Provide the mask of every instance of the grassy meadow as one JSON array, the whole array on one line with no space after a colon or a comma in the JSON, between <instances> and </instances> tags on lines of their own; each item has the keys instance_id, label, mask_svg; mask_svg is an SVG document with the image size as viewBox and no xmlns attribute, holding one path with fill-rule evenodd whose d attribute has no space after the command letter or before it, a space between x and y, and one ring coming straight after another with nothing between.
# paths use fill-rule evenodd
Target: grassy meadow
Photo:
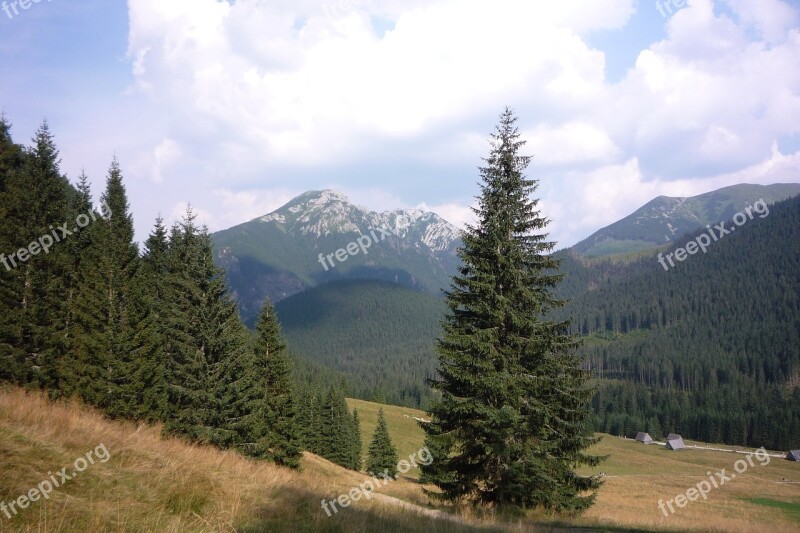
<instances>
[{"instance_id":1,"label":"grassy meadow","mask_svg":"<svg viewBox=\"0 0 800 533\"><path fill-rule=\"evenodd\" d=\"M610 458L595 470L607 474L595 506L579 518L559 518L536 513L513 517L462 509L456 518L448 508L431 503L416 480L416 469L379 489L370 499L363 498L329 517L321 507L321 499L332 500L368 479L367 475L346 470L312 454L305 454L300 473L249 460L234 453L162 438L159 427L107 420L96 411L74 403L50 402L40 394L9 387L0 390L0 501L9 503L66 467L72 471L74 462L102 443L110 454L107 462L94 462L68 482L9 518L0 511L0 531L243 531L344 532L393 531L457 532L464 531L618 531L641 530L674 531L788 531L800 529L800 464L773 457L765 467L756 458L752 467L702 498L665 517L657 506L658 499L669 500L724 467L729 476L741 454L692 449L671 452L658 445L646 445L607 435L592 451ZM391 435L402 459L422 447L422 432L413 417L425 418L426 414L410 409L383 405ZM348 401L360 413L365 454L377 421L378 404L356 400Z\"/></svg>"}]
</instances>

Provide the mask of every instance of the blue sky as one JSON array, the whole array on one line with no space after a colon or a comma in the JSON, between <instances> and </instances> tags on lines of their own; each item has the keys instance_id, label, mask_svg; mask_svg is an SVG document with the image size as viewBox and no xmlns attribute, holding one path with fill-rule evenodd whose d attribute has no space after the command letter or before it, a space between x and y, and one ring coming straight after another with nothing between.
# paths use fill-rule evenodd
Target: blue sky
<instances>
[{"instance_id":1,"label":"blue sky","mask_svg":"<svg viewBox=\"0 0 800 533\"><path fill-rule=\"evenodd\" d=\"M535 156L527 175L540 180L541 205L559 247L571 245L659 195L690 196L735 183L800 182L800 4L781 0L657 0L638 1L306 0L213 0L47 1L0 2L0 107L12 123L16 141L27 143L45 116L61 150L63 171L72 181L85 168L99 197L110 161L116 154L125 176L139 240L146 237L158 213L172 222L191 204L214 231L269 213L305 190L331 188L342 190L356 203L377 210L407 207L426 207L458 225L469 220L478 178L476 168L488 151L487 138L504 106L515 108L528 154Z\"/></svg>"}]
</instances>

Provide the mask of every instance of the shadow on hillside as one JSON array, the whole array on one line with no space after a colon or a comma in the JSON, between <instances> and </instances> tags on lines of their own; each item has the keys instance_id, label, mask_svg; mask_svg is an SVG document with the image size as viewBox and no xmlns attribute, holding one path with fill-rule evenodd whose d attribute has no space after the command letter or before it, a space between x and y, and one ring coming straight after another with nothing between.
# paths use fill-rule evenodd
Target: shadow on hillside
<instances>
[{"instance_id":1,"label":"shadow on hillside","mask_svg":"<svg viewBox=\"0 0 800 533\"><path fill-rule=\"evenodd\" d=\"M319 493L306 490L293 488L275 493L272 503L267 503L257 510L255 523L241 525L237 530L246 533L277 532L306 533L322 533L423 532L430 533L469 532L480 531L484 532L505 531L500 528L486 528L460 525L419 515L413 512L398 510L394 512L386 507L367 503L353 502L350 506L328 516L322 508Z\"/></svg>"},{"instance_id":2,"label":"shadow on hillside","mask_svg":"<svg viewBox=\"0 0 800 533\"><path fill-rule=\"evenodd\" d=\"M523 525L510 523L506 526L494 526L464 525L420 515L410 510L392 510L386 506L362 505L356 502L329 517L322 508L319 493L301 489L293 488L273 493L273 501L257 509L255 522L241 525L236 530L245 533L280 532L303 533L332 533L413 532L436 533L534 531L553 533L584 533L600 531L629 532L643 531L621 527L605 527L599 529L556 522L533 524L529 522Z\"/></svg>"}]
</instances>

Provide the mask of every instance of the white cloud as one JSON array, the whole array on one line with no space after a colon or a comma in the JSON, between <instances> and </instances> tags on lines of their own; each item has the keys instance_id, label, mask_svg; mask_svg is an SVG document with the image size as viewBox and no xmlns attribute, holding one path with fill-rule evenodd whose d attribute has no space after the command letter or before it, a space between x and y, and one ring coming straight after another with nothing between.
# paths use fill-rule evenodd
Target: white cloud
<instances>
[{"instance_id":1,"label":"white cloud","mask_svg":"<svg viewBox=\"0 0 800 533\"><path fill-rule=\"evenodd\" d=\"M601 163L609 163L619 155L620 151L604 130L592 124L581 121L574 121L552 127L545 125L540 125L535 130L521 132L522 138L526 140L525 152L534 154L537 166L580 164L586 162Z\"/></svg>"},{"instance_id":2,"label":"white cloud","mask_svg":"<svg viewBox=\"0 0 800 533\"><path fill-rule=\"evenodd\" d=\"M779 0L728 0L744 23L754 26L767 43L774 43L783 41L789 32L796 28L800 23L800 15L786 2Z\"/></svg>"},{"instance_id":3,"label":"white cloud","mask_svg":"<svg viewBox=\"0 0 800 533\"><path fill-rule=\"evenodd\" d=\"M425 202L456 225L472 218L462 198L473 196L475 178L456 180L454 169L477 164L487 154L491 120L508 103L518 111L526 152L535 156L529 175L542 178L543 209L560 241L571 243L629 213L658 194L689 195L743 181L797 181L795 156L776 152L775 141L800 133L800 34L797 8L777 0L727 0L723 9L709 0L694 0L665 20L666 37L642 50L622 81L613 84L604 78L605 54L586 43L597 30L618 31L632 20L634 1L546 2L455 0L362 0L300 1L129 0L130 23L129 50L135 82L129 90L164 120L143 145L134 174L161 184L176 183L169 196L175 201L189 180L214 192L200 197L214 227L239 223L272 210L271 190L283 201L296 192L333 187L346 190L355 202L377 210L408 206L402 199ZM390 183L382 175L387 165L416 164L408 183ZM377 180L368 188L347 173L354 169ZM306 188L286 176L303 175ZM638 9L655 9L639 2Z\"/></svg>"},{"instance_id":4,"label":"white cloud","mask_svg":"<svg viewBox=\"0 0 800 533\"><path fill-rule=\"evenodd\" d=\"M157 184L162 183L165 172L178 161L182 154L180 147L174 140L166 138L155 148L153 156L152 179Z\"/></svg>"},{"instance_id":5,"label":"white cloud","mask_svg":"<svg viewBox=\"0 0 800 533\"><path fill-rule=\"evenodd\" d=\"M236 135L231 141L263 154L263 158L322 163L355 154L365 138L395 139L416 136L435 125L481 110L496 110L500 101L519 99L533 86L541 85L541 96L556 104L566 96L578 100L590 98L602 84L604 62L602 54L589 48L579 35L595 29L621 26L631 14L631 2L597 1L590 7L578 2L554 2L537 5L507 0L493 3L454 1L429 2L393 13L394 28L379 37L368 11L370 5L353 2L342 7L342 2L315 9L243 0L232 5L214 0L178 0L165 4L159 0L130 0L129 55L135 59L134 73L138 87L145 88L157 103L169 108L179 121L192 116L221 125Z\"/></svg>"}]
</instances>

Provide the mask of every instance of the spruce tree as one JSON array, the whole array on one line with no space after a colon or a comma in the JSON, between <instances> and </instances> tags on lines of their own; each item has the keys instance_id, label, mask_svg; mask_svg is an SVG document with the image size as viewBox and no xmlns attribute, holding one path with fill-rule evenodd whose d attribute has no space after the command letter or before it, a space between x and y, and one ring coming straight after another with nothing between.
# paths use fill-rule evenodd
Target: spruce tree
<instances>
[{"instance_id":1,"label":"spruce tree","mask_svg":"<svg viewBox=\"0 0 800 533\"><path fill-rule=\"evenodd\" d=\"M77 279L77 289L73 321L75 326L70 346L77 361L75 388L87 402L102 408L112 417L131 418L135 410L136 389L130 379L135 371L136 363L129 348L135 331L131 322L133 281L139 265L138 247L134 241L134 230L122 174L118 161L113 159L106 179L106 189L101 198L101 216L80 231L89 233L92 237L91 246L85 249Z\"/></svg>"},{"instance_id":2,"label":"spruce tree","mask_svg":"<svg viewBox=\"0 0 800 533\"><path fill-rule=\"evenodd\" d=\"M85 267L91 270L91 263L97 255L93 253L96 242L97 225L91 224L79 231L64 243L70 263L69 275L65 280L65 295L67 314L63 335L65 340L64 353L60 361L59 378L59 393L69 396L78 393L76 386L78 376L79 360L75 357L77 344L72 336L76 333L75 322L78 315L78 303L80 299L82 272ZM81 215L97 217L97 213L93 210L91 189L87 175L83 171L79 178L77 186L77 194L73 197L70 207L70 219L75 220Z\"/></svg>"},{"instance_id":3,"label":"spruce tree","mask_svg":"<svg viewBox=\"0 0 800 533\"><path fill-rule=\"evenodd\" d=\"M59 168L59 153L46 120L35 134L33 147L27 151L20 170L6 174L5 187L8 201L4 208L6 217L2 225L12 234L7 234L9 248L0 253L16 253L15 259L8 258L11 268L5 277L4 290L13 315L11 327L7 330L15 340L16 346L12 350L17 383L46 387L57 387L59 359L64 350L62 334L67 315L64 297L64 279L68 275L69 265L62 240L64 236L61 227L67 222L69 185ZM46 253L40 244L36 255L21 252L23 248L33 248L33 244L46 235L52 243ZM15 159L13 146L9 151L9 157Z\"/></svg>"},{"instance_id":4,"label":"spruce tree","mask_svg":"<svg viewBox=\"0 0 800 533\"><path fill-rule=\"evenodd\" d=\"M195 223L195 215L189 210L182 223L172 229L170 240L170 270L166 321L168 330L166 377L169 399L165 427L165 433L180 435L191 441L226 447L235 445L238 439L236 431L230 427L230 420L236 415L233 411L235 389L243 379L239 372L247 367L249 357L246 334L231 296L222 270L214 265L211 239L206 228L198 228Z\"/></svg>"},{"instance_id":5,"label":"spruce tree","mask_svg":"<svg viewBox=\"0 0 800 533\"><path fill-rule=\"evenodd\" d=\"M237 430L242 440L241 447L247 455L272 460L278 464L295 468L299 467L300 451L300 435L295 408L291 366L275 311L266 297L256 327L256 338L253 349L253 355L246 366L236 373L243 377L241 387L236 387L231 395L237 422L233 427Z\"/></svg>"},{"instance_id":6,"label":"spruce tree","mask_svg":"<svg viewBox=\"0 0 800 533\"><path fill-rule=\"evenodd\" d=\"M134 330L130 348L133 358L136 362L131 379L131 388L134 395L132 416L137 419L152 421L165 420L168 400L166 377L167 346L169 334L166 317L168 312L169 245L163 219L159 216L150 235L145 242L140 267L133 281L131 317Z\"/></svg>"},{"instance_id":7,"label":"spruce tree","mask_svg":"<svg viewBox=\"0 0 800 533\"><path fill-rule=\"evenodd\" d=\"M133 418L137 408L138 384L132 381L132 377L136 374L139 361L129 348L135 332L132 316L133 282L140 264L138 245L134 242L134 228L120 166L116 158L112 162L106 185L106 190L101 199L101 206L104 217L100 225L100 238L104 259L101 264L107 281L106 289L109 302L109 337L111 348L109 361L110 381L112 386L113 396L109 398L108 411L111 416Z\"/></svg>"},{"instance_id":8,"label":"spruce tree","mask_svg":"<svg viewBox=\"0 0 800 533\"><path fill-rule=\"evenodd\" d=\"M7 255L17 250L19 226L12 216L21 200L17 195L13 194L15 181L20 180L18 176L24 167L26 154L23 147L14 143L10 132L11 126L4 115L0 115L0 218L3 222L0 226L0 254L2 254L0 265L0 379L20 383L25 381L23 377L26 373L24 369L25 354L22 344L22 326L20 309L24 287L21 270L12 267Z\"/></svg>"},{"instance_id":9,"label":"spruce tree","mask_svg":"<svg viewBox=\"0 0 800 533\"><path fill-rule=\"evenodd\" d=\"M557 323L544 319L547 312L562 305L551 293L562 277L556 273L559 263L550 254L554 246L543 232L548 222L537 209L538 200L529 198L539 184L523 175L531 158L518 154L525 141L520 140L513 113L506 108L492 137L492 149L480 172L482 180L476 226L466 228L459 254L462 264L446 296L449 309L437 347L440 365L439 376L430 382L443 396L430 406L431 423L422 423L430 449L436 452L433 465L422 470L441 490L441 497L448 500L467 500L490 505L509 505L524 508L540 507L561 511L581 511L593 503L599 483L597 478L577 475L573 469L581 465L596 465L600 459L583 452L597 440L586 430L587 405L593 393L575 350L576 340L567 334L568 322Z\"/></svg>"},{"instance_id":10,"label":"spruce tree","mask_svg":"<svg viewBox=\"0 0 800 533\"><path fill-rule=\"evenodd\" d=\"M310 430L305 434L308 441L308 450L323 457L325 424L324 410L324 406L326 402L326 396L322 390L318 390L311 400L311 408L312 424Z\"/></svg>"},{"instance_id":11,"label":"spruce tree","mask_svg":"<svg viewBox=\"0 0 800 533\"><path fill-rule=\"evenodd\" d=\"M398 453L390 438L382 407L379 412L377 425L370 444L367 458L366 469L371 475L377 475L386 472L392 477L397 476Z\"/></svg>"},{"instance_id":12,"label":"spruce tree","mask_svg":"<svg viewBox=\"0 0 800 533\"><path fill-rule=\"evenodd\" d=\"M354 409L352 413L351 434L350 444L351 454L350 452L351 459L349 468L356 471L360 471L362 464L361 455L362 449L361 430L360 421L357 409Z\"/></svg>"},{"instance_id":13,"label":"spruce tree","mask_svg":"<svg viewBox=\"0 0 800 533\"><path fill-rule=\"evenodd\" d=\"M343 392L335 387L331 387L322 405L320 420L320 430L319 455L345 468L352 468L354 464L353 452L354 448L353 437L353 419L348 410Z\"/></svg>"},{"instance_id":14,"label":"spruce tree","mask_svg":"<svg viewBox=\"0 0 800 533\"><path fill-rule=\"evenodd\" d=\"M295 404L298 406L297 411L297 423L299 438L299 444L301 449L310 451L316 453L315 438L314 432L316 427L316 422L318 406L316 404L316 397L311 391L309 386L305 385L298 385L295 389Z\"/></svg>"}]
</instances>

